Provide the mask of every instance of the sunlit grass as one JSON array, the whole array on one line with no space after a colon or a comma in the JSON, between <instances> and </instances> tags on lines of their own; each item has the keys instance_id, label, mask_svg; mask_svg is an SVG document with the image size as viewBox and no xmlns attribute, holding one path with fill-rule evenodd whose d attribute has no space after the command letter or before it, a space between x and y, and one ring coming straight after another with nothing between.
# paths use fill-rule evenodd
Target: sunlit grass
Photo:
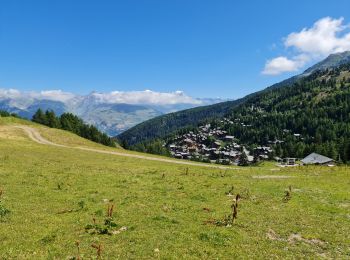
<instances>
[{"instance_id":1,"label":"sunlit grass","mask_svg":"<svg viewBox=\"0 0 350 260\"><path fill-rule=\"evenodd\" d=\"M258 167L242 168L238 170L223 170L177 165L71 149L37 144L26 137L22 130L7 127L20 122L0 119L0 176L1 204L11 211L0 221L0 259L44 259L51 258L64 259L77 256L76 241L80 241L80 254L84 258L96 257L96 250L91 244L102 245L102 255L103 259L150 258L216 258L223 259L246 258L314 258L325 257L346 259L350 257L350 169L346 167L302 167L278 168L272 162ZM86 225L96 222L102 223L106 217L107 206L114 204L113 220L121 227L128 229L115 235L88 234L85 230ZM87 146L100 146L61 131L40 127L40 132L52 141ZM237 219L231 227L221 227L211 224L204 224L209 220L220 220L231 212L232 197L226 194L233 187L233 194L241 194L243 198L240 202ZM292 186L290 200L284 201L285 191ZM287 175L291 178L277 178Z\"/></svg>"}]
</instances>

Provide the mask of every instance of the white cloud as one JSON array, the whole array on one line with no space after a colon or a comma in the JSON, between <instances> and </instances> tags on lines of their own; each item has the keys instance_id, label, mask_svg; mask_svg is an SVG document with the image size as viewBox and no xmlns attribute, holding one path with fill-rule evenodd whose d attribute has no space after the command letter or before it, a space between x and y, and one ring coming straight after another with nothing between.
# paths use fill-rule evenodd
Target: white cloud
<instances>
[{"instance_id":1,"label":"white cloud","mask_svg":"<svg viewBox=\"0 0 350 260\"><path fill-rule=\"evenodd\" d=\"M326 17L317 21L310 29L304 28L301 32L289 34L284 43L286 47L294 47L301 52L306 53L313 55L327 55L331 53L345 51L350 49L350 33L340 35L338 34L348 28L348 26L343 25L343 18L335 19L330 18L332 17Z\"/></svg>"},{"instance_id":2,"label":"white cloud","mask_svg":"<svg viewBox=\"0 0 350 260\"><path fill-rule=\"evenodd\" d=\"M291 60L286 57L281 56L268 61L267 61L264 69L262 72L263 74L270 75L277 75L283 73L283 72L296 71L300 68L300 66L297 61Z\"/></svg>"},{"instance_id":3,"label":"white cloud","mask_svg":"<svg viewBox=\"0 0 350 260\"><path fill-rule=\"evenodd\" d=\"M33 91L27 92L22 92L18 90L14 89L0 89L0 100L9 100L9 104L14 107L20 108L21 109L25 109L29 106L36 100L48 100L64 102L64 103L77 96L68 92L64 92L60 90L52 90L37 92Z\"/></svg>"},{"instance_id":4,"label":"white cloud","mask_svg":"<svg viewBox=\"0 0 350 260\"><path fill-rule=\"evenodd\" d=\"M33 99L42 100L46 99L49 100L65 102L75 97L75 95L71 93L67 92L64 92L60 90L52 90L37 92L33 91L29 92L22 92L18 90L14 89L0 89L0 99L28 99L35 100Z\"/></svg>"},{"instance_id":5,"label":"white cloud","mask_svg":"<svg viewBox=\"0 0 350 260\"><path fill-rule=\"evenodd\" d=\"M121 91L115 91L107 93L100 93L94 92L86 96L81 96L59 90L49 90L37 92L33 91L29 92L24 92L14 89L0 89L0 100L9 99L15 104L22 104L20 105L15 105L22 108L30 104L35 100L48 100L59 101L65 103L76 100L77 101L89 97L94 98L95 102L104 103L118 103L135 104L165 105L185 104L200 105L204 102L203 101L189 96L182 91L168 92L157 92L149 90L141 91L129 91L125 92Z\"/></svg>"},{"instance_id":6,"label":"white cloud","mask_svg":"<svg viewBox=\"0 0 350 260\"><path fill-rule=\"evenodd\" d=\"M290 48L294 51L295 55L290 57L282 56L267 61L264 69L262 73L264 74L275 75L285 72L289 72L298 70L304 66L308 62L318 60L324 58L330 54L350 50L350 32L348 32L349 26L344 24L344 18L334 19L330 17L325 17L315 22L311 28L305 28L298 32L290 33L284 40L284 45L287 49Z\"/></svg>"},{"instance_id":7,"label":"white cloud","mask_svg":"<svg viewBox=\"0 0 350 260\"><path fill-rule=\"evenodd\" d=\"M166 105L181 104L194 104L198 105L202 103L202 101L191 97L187 95L182 91L168 92L157 92L149 90L143 91L128 91L130 92L115 91L108 93L91 93L98 101L106 103L115 103L138 104Z\"/></svg>"},{"instance_id":8,"label":"white cloud","mask_svg":"<svg viewBox=\"0 0 350 260\"><path fill-rule=\"evenodd\" d=\"M0 89L0 97L1 99L14 98L19 98L21 96L21 92L15 89Z\"/></svg>"},{"instance_id":9,"label":"white cloud","mask_svg":"<svg viewBox=\"0 0 350 260\"><path fill-rule=\"evenodd\" d=\"M45 99L57 101L65 102L75 97L75 95L73 94L68 92L64 92L60 90L48 90L46 91L42 91L38 93L32 92L31 92L33 97L36 98L41 99Z\"/></svg>"}]
</instances>

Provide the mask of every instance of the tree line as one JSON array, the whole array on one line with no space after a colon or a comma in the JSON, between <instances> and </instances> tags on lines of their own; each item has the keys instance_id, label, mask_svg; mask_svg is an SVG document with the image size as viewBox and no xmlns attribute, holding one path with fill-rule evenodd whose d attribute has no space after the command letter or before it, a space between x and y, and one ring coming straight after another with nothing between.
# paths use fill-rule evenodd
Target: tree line
<instances>
[{"instance_id":1,"label":"tree line","mask_svg":"<svg viewBox=\"0 0 350 260\"><path fill-rule=\"evenodd\" d=\"M19 116L15 113L10 113L6 111L2 110L0 110L0 117L15 117L19 118Z\"/></svg>"},{"instance_id":2,"label":"tree line","mask_svg":"<svg viewBox=\"0 0 350 260\"><path fill-rule=\"evenodd\" d=\"M49 127L54 128L66 130L76 134L82 137L101 144L112 147L117 146L114 140L104 133L100 131L94 126L84 123L84 121L71 113L64 113L60 116L56 116L55 112L51 110L46 110L45 112L39 108L33 116L31 121L41 124L45 125Z\"/></svg>"}]
</instances>

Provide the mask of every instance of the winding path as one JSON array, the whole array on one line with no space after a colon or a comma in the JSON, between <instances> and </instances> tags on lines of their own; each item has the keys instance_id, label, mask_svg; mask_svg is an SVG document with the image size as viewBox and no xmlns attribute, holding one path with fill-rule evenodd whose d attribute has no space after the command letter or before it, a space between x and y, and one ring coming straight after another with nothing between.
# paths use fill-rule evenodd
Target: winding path
<instances>
[{"instance_id":1,"label":"winding path","mask_svg":"<svg viewBox=\"0 0 350 260\"><path fill-rule=\"evenodd\" d=\"M94 152L98 153L115 155L119 156L128 157L146 160L164 162L168 163L185 165L196 166L229 170L236 170L240 168L228 167L217 165L201 163L197 163L188 161L172 159L160 158L140 155L124 153L111 151L101 150L93 148L81 147L75 147L54 143L48 140L41 136L37 129L27 126L21 125L14 126L23 130L28 136L32 140L37 143L45 145L49 145L68 148Z\"/></svg>"}]
</instances>

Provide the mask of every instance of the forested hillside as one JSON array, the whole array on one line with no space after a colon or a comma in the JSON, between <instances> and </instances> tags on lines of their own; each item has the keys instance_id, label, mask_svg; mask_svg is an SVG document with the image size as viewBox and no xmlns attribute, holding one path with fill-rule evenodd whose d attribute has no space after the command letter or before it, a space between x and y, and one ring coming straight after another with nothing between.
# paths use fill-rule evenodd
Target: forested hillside
<instances>
[{"instance_id":1,"label":"forested hillside","mask_svg":"<svg viewBox=\"0 0 350 260\"><path fill-rule=\"evenodd\" d=\"M209 121L214 118L220 118L225 116L236 107L255 97L258 97L275 89L289 87L318 71L323 71L326 69L333 69L350 62L350 51L332 54L325 59L314 65L301 74L282 81L271 86L263 90L233 101L219 103L217 104L190 109L185 110L160 116L146 121L133 127L117 136L117 139L126 147L131 147L143 143L148 143L156 139L163 139L170 135L180 131L186 131L187 128L193 128L206 121Z\"/></svg>"},{"instance_id":2,"label":"forested hillside","mask_svg":"<svg viewBox=\"0 0 350 260\"><path fill-rule=\"evenodd\" d=\"M244 104L233 110L227 117L238 123L223 128L236 137L241 143L249 145L266 145L273 142L276 155L284 157L288 156L300 158L314 151L324 154L335 159L340 158L344 161L350 161L350 63L334 69L320 70L290 86L269 91L251 98Z\"/></svg>"},{"instance_id":3,"label":"forested hillside","mask_svg":"<svg viewBox=\"0 0 350 260\"><path fill-rule=\"evenodd\" d=\"M275 88L270 88L245 98L243 102L227 104L221 114L213 113L215 118L202 116L202 125L203 120L219 127L235 137L238 143L252 148L261 145L272 145L277 156L285 157L289 156L300 158L314 151L345 162L350 161L350 62L336 67L317 70L308 76L301 77L289 84ZM173 131L172 123L176 125L176 121L170 121L170 127L166 124L169 122L160 118L156 118L152 127L163 132L159 139L155 136L152 141L146 133L143 143L138 143L142 136L135 134L136 138L131 142L133 149L154 152L164 153L163 144L171 141L174 137L189 131L197 131L198 127L191 127L187 129L179 128ZM186 118L188 123L192 120L198 124L199 120L190 117L197 115L192 110L182 111L182 118ZM222 118L228 119L235 124L222 124ZM124 138L126 134L132 134L131 130L120 138L126 142ZM141 124L138 129L131 129L136 130L143 129Z\"/></svg>"},{"instance_id":4,"label":"forested hillside","mask_svg":"<svg viewBox=\"0 0 350 260\"><path fill-rule=\"evenodd\" d=\"M131 147L137 144L147 142L159 138L163 138L173 132L183 129L194 127L204 120L221 117L228 113L231 108L241 103L243 99L240 100L224 102L208 106L199 107L168 114L151 119L140 124L120 134L117 138L124 147Z\"/></svg>"}]
</instances>

